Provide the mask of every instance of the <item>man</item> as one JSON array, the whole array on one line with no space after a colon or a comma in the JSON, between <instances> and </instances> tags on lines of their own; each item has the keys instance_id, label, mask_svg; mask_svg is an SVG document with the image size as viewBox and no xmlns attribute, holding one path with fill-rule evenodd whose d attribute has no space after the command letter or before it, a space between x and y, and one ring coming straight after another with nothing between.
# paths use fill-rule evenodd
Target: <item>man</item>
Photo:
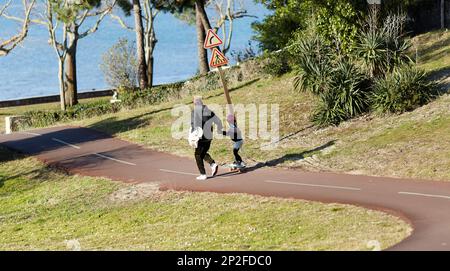
<instances>
[{"instance_id":1,"label":"man","mask_svg":"<svg viewBox=\"0 0 450 271\"><path fill-rule=\"evenodd\" d=\"M197 146L195 149L195 158L197 166L201 175L196 178L198 180L206 180L207 178L204 163L205 160L210 165L211 169L211 175L212 177L216 175L218 170L218 166L209 154L208 152L210 148L213 135L213 123L215 123L217 127L217 131L221 132L223 128L221 120L216 116L214 112L210 110L207 106L203 104L202 99L200 96L194 97L194 109L191 114L191 134L195 129L201 128L203 132L202 136L198 141Z\"/></svg>"}]
</instances>

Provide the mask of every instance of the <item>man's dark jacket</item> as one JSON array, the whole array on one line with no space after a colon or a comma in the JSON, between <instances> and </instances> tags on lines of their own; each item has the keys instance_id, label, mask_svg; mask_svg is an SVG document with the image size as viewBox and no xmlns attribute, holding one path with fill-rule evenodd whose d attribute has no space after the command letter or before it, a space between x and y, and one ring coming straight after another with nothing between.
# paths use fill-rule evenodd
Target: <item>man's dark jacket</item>
<instances>
[{"instance_id":1,"label":"man's dark jacket","mask_svg":"<svg viewBox=\"0 0 450 271\"><path fill-rule=\"evenodd\" d=\"M196 105L191 113L191 133L195 128L199 127L203 129L203 135L199 142L206 141L211 141L213 137L213 123L215 123L219 132L222 133L223 127L221 120L217 117L213 111L212 111L205 105L200 106Z\"/></svg>"}]
</instances>

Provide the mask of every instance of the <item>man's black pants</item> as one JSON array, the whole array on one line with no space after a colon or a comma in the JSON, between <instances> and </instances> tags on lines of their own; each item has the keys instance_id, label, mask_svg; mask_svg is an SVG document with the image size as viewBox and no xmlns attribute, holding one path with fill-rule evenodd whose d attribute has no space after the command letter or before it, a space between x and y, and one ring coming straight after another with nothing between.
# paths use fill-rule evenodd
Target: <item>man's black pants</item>
<instances>
[{"instance_id":1,"label":"man's black pants","mask_svg":"<svg viewBox=\"0 0 450 271\"><path fill-rule=\"evenodd\" d=\"M205 161L211 165L211 164L215 163L215 162L208 153L209 149L210 149L211 141L210 140L206 141L199 141L196 149L195 150L195 157L197 166L201 175L206 175L205 167L204 165L204 161Z\"/></svg>"}]
</instances>

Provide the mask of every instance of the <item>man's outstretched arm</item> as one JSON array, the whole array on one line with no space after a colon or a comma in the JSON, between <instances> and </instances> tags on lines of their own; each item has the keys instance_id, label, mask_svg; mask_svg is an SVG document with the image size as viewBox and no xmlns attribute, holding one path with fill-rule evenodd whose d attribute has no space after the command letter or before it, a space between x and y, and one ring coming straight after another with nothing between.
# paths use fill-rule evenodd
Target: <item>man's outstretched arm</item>
<instances>
[{"instance_id":1,"label":"man's outstretched arm","mask_svg":"<svg viewBox=\"0 0 450 271\"><path fill-rule=\"evenodd\" d=\"M222 133L223 129L223 125L221 120L219 120L221 119L216 116L218 115L214 115L213 120L214 124L215 123L217 127L217 133L222 134L223 132Z\"/></svg>"}]
</instances>

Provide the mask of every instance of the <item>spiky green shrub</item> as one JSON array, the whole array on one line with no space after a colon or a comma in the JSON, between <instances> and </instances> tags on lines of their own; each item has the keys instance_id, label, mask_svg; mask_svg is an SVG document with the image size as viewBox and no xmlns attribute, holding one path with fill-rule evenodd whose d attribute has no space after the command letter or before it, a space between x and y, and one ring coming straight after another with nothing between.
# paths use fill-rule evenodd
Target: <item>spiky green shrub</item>
<instances>
[{"instance_id":1,"label":"spiky green shrub","mask_svg":"<svg viewBox=\"0 0 450 271\"><path fill-rule=\"evenodd\" d=\"M290 49L291 53L294 58L295 66L297 70L294 80L294 88L298 90L309 91L317 95L325 91L329 83L330 74L333 60L332 57L332 52L330 48L320 36L312 34L309 34L298 38L298 39Z\"/></svg>"},{"instance_id":2,"label":"spiky green shrub","mask_svg":"<svg viewBox=\"0 0 450 271\"><path fill-rule=\"evenodd\" d=\"M317 31L317 27L313 26L307 31L298 31L290 46L290 51L297 74L294 80L294 89L302 91L308 91L317 96L319 102L312 116L313 122L321 126L332 124L336 125L343 121L354 117L371 109L383 112L402 112L413 109L428 102L435 95L436 84L427 80L425 73L414 68L413 63L407 53L410 43L404 32L406 17L401 14L387 16L382 23L378 25L378 17L369 17L369 22L359 34L356 47L349 51L337 50L335 45L331 44Z\"/></svg>"},{"instance_id":3,"label":"spiky green shrub","mask_svg":"<svg viewBox=\"0 0 450 271\"><path fill-rule=\"evenodd\" d=\"M368 99L369 91L369 83L364 76L352 62L343 58L341 61L337 62L335 67L331 71L327 86L325 90L319 94L320 102L312 117L312 121L316 124L320 126L333 124L336 125L343 121L350 119L366 111L369 107Z\"/></svg>"},{"instance_id":4,"label":"spiky green shrub","mask_svg":"<svg viewBox=\"0 0 450 271\"><path fill-rule=\"evenodd\" d=\"M297 40L296 44L292 49L292 55L296 55L296 61L297 75L294 80L294 88L300 91L308 91L319 97L319 103L312 116L312 121L316 124L321 126L333 124L336 125L343 121L358 115L365 111L369 108L368 97L370 86L369 81L349 57L342 57L334 53L335 51L318 35L304 35Z\"/></svg>"},{"instance_id":5,"label":"spiky green shrub","mask_svg":"<svg viewBox=\"0 0 450 271\"><path fill-rule=\"evenodd\" d=\"M374 77L379 75L385 70L388 65L387 53L387 49L385 45L383 34L379 32L375 31L369 31L360 33L359 40L356 50L357 57L361 61L362 65L369 77Z\"/></svg>"},{"instance_id":6,"label":"spiky green shrub","mask_svg":"<svg viewBox=\"0 0 450 271\"><path fill-rule=\"evenodd\" d=\"M395 15L390 15L385 18L381 26L368 25L365 30L360 32L358 41L355 50L355 55L358 60L369 77L372 78L383 76L387 73L392 72L395 68L405 64L411 64L412 61L408 54L408 50L411 46L410 40L406 38L403 29L406 22L406 15L402 14L397 14ZM377 21L377 19L372 18L372 21Z\"/></svg>"},{"instance_id":7,"label":"spiky green shrub","mask_svg":"<svg viewBox=\"0 0 450 271\"><path fill-rule=\"evenodd\" d=\"M438 89L436 83L428 80L425 72L409 65L404 65L387 74L383 77L375 80L373 88L374 90L371 96L371 102L373 110L379 113L385 113L389 112L394 113L401 113L412 110L427 103L438 93Z\"/></svg>"}]
</instances>

